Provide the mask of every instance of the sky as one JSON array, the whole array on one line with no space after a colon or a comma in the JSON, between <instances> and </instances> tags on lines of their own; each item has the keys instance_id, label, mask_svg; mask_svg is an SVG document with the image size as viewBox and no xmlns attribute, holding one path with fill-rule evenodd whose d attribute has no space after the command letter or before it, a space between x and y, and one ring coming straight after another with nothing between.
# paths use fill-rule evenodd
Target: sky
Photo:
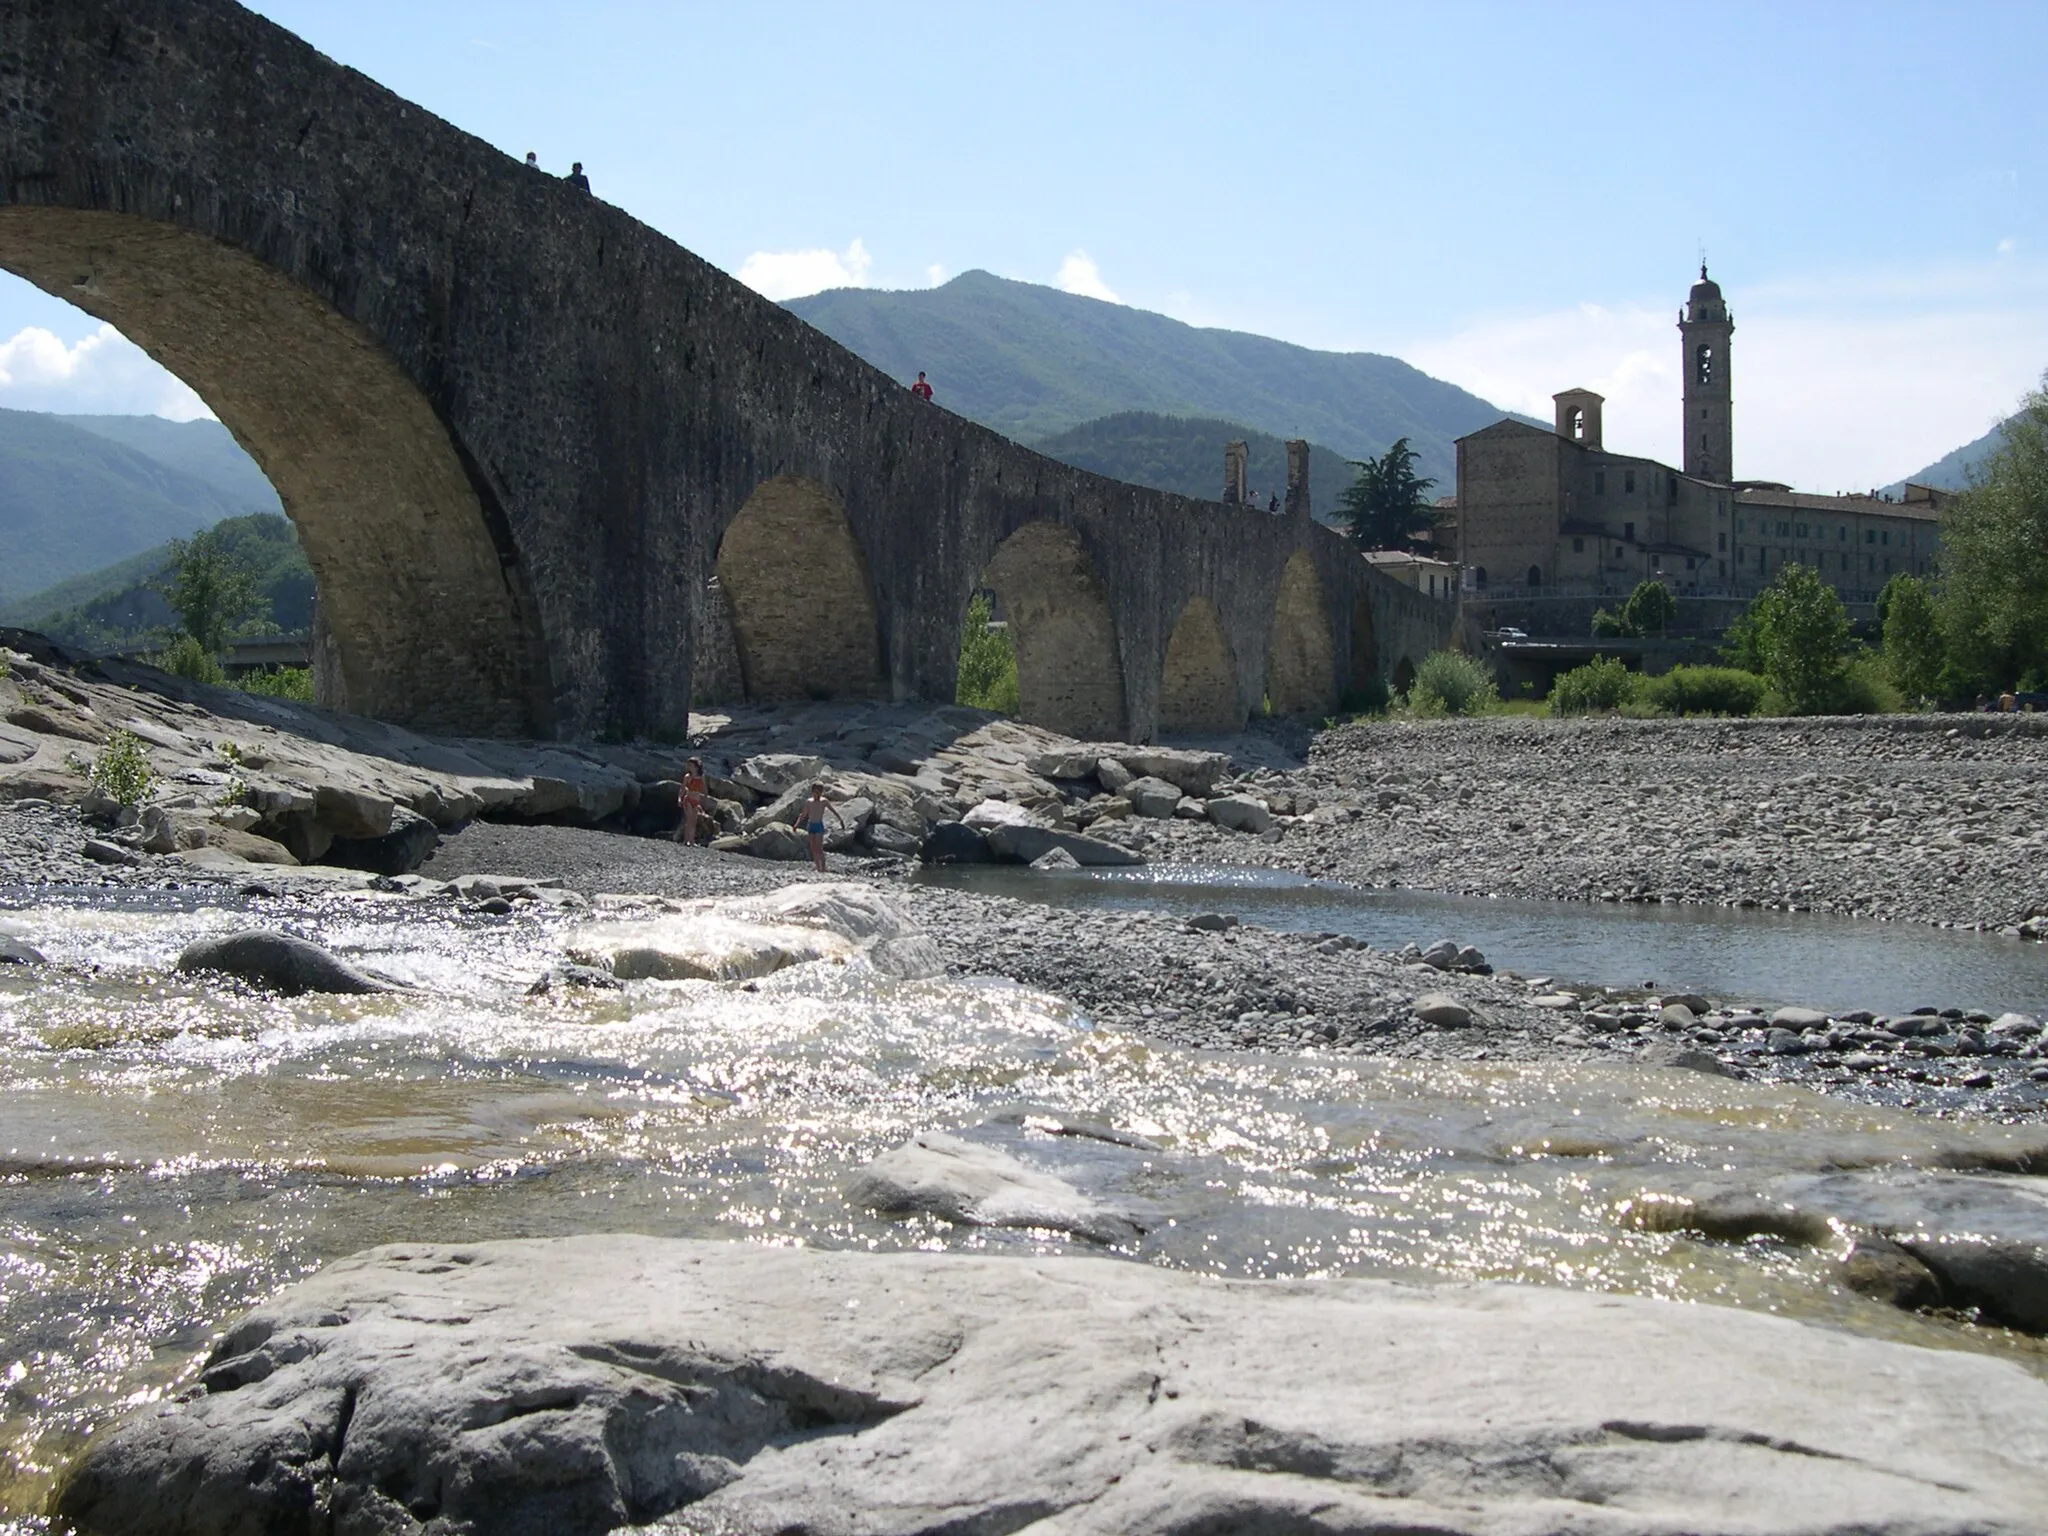
<instances>
[{"instance_id":1,"label":"sky","mask_svg":"<svg viewBox=\"0 0 2048 1536\"><path fill-rule=\"evenodd\" d=\"M536 150L549 171L585 161L596 192L774 298L830 286L923 287L974 268L1313 347L1391 353L1505 407L1549 418L1551 393L1578 385L1604 393L1608 446L1674 461L1680 446L1677 310L1704 254L1737 319L1731 354L1738 473L1829 492L1894 481L1988 429L2048 370L2048 7L2032 3L1505 4L1233 3L830 4L487 0L256 0L255 10L511 155ZM94 320L1 277L0 406L201 415L203 402Z\"/></svg>"}]
</instances>

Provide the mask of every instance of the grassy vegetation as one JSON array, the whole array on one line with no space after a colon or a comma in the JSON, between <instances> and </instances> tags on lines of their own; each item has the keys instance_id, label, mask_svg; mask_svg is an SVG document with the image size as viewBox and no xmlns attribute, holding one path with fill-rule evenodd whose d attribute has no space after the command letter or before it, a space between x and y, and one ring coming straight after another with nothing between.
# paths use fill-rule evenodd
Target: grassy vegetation
<instances>
[{"instance_id":1,"label":"grassy vegetation","mask_svg":"<svg viewBox=\"0 0 2048 1536\"><path fill-rule=\"evenodd\" d=\"M146 797L155 782L156 776L142 743L133 733L123 728L117 728L107 738L93 759L88 776L90 784L122 805L137 805Z\"/></svg>"}]
</instances>

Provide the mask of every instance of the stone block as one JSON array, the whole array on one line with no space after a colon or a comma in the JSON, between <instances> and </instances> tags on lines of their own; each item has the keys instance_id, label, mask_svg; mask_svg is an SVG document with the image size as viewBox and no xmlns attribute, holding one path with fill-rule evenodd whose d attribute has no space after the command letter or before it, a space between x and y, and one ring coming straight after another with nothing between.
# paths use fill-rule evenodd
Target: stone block
<instances>
[{"instance_id":1,"label":"stone block","mask_svg":"<svg viewBox=\"0 0 2048 1536\"><path fill-rule=\"evenodd\" d=\"M1262 833L1272 826L1271 812L1261 801L1245 795L1231 795L1208 800L1204 810L1211 821L1226 829L1249 833Z\"/></svg>"}]
</instances>

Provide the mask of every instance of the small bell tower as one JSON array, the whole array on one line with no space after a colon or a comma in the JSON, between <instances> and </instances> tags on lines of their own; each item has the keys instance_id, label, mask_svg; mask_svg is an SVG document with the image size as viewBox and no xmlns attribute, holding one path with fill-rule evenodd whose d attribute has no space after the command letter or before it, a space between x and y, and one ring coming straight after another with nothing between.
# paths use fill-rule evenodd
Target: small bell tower
<instances>
[{"instance_id":1,"label":"small bell tower","mask_svg":"<svg viewBox=\"0 0 2048 1536\"><path fill-rule=\"evenodd\" d=\"M1717 283L1710 279L1703 260L1699 280L1692 288L1678 325L1682 335L1684 473L1721 484L1733 481L1732 446L1732 395L1729 351L1734 324Z\"/></svg>"}]
</instances>

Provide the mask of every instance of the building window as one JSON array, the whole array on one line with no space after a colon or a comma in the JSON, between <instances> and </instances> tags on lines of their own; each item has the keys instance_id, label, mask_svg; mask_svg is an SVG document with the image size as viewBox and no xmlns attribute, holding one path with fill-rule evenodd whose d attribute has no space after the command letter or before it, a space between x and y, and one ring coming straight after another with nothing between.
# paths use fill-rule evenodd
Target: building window
<instances>
[{"instance_id":1,"label":"building window","mask_svg":"<svg viewBox=\"0 0 2048 1536\"><path fill-rule=\"evenodd\" d=\"M1696 560L1692 557L1687 557L1685 562L1687 571L1693 571L1696 567Z\"/></svg>"},{"instance_id":2,"label":"building window","mask_svg":"<svg viewBox=\"0 0 2048 1536\"><path fill-rule=\"evenodd\" d=\"M1867 557L1867 570L1874 571L1876 563L1876 558L1873 554Z\"/></svg>"},{"instance_id":3,"label":"building window","mask_svg":"<svg viewBox=\"0 0 2048 1536\"><path fill-rule=\"evenodd\" d=\"M1725 552L1727 548L1727 537L1725 532L1717 533L1717 549L1721 552Z\"/></svg>"},{"instance_id":4,"label":"building window","mask_svg":"<svg viewBox=\"0 0 2048 1536\"><path fill-rule=\"evenodd\" d=\"M1531 588L1541 587L1541 576L1540 567L1532 564L1527 570L1527 585Z\"/></svg>"},{"instance_id":5,"label":"building window","mask_svg":"<svg viewBox=\"0 0 2048 1536\"><path fill-rule=\"evenodd\" d=\"M1884 531L1881 535L1881 543L1888 547L1890 543L1890 535L1889 531Z\"/></svg>"},{"instance_id":6,"label":"building window","mask_svg":"<svg viewBox=\"0 0 2048 1536\"><path fill-rule=\"evenodd\" d=\"M1474 578L1476 587L1483 589L1487 586L1487 570L1482 566L1475 569Z\"/></svg>"},{"instance_id":7,"label":"building window","mask_svg":"<svg viewBox=\"0 0 2048 1536\"><path fill-rule=\"evenodd\" d=\"M1632 522L1624 522L1624 539L1633 542L1635 539L1635 524Z\"/></svg>"},{"instance_id":8,"label":"building window","mask_svg":"<svg viewBox=\"0 0 2048 1536\"><path fill-rule=\"evenodd\" d=\"M1727 506L1726 499L1721 497L1716 497L1716 513L1717 517L1726 517L1727 513Z\"/></svg>"},{"instance_id":9,"label":"building window","mask_svg":"<svg viewBox=\"0 0 2048 1536\"><path fill-rule=\"evenodd\" d=\"M1838 529L1838 539L1845 541L1848 537L1849 530L1847 525L1841 525Z\"/></svg>"},{"instance_id":10,"label":"building window","mask_svg":"<svg viewBox=\"0 0 2048 1536\"><path fill-rule=\"evenodd\" d=\"M1632 493L1636 490L1635 473L1632 469L1625 471L1624 482L1624 489L1626 493Z\"/></svg>"},{"instance_id":11,"label":"building window","mask_svg":"<svg viewBox=\"0 0 2048 1536\"><path fill-rule=\"evenodd\" d=\"M1719 576L1725 579L1727 575L1727 563L1724 559L1718 562Z\"/></svg>"},{"instance_id":12,"label":"building window","mask_svg":"<svg viewBox=\"0 0 2048 1536\"><path fill-rule=\"evenodd\" d=\"M1572 541L1573 553L1583 553L1584 549L1584 542L1583 537L1574 537Z\"/></svg>"},{"instance_id":13,"label":"building window","mask_svg":"<svg viewBox=\"0 0 2048 1536\"><path fill-rule=\"evenodd\" d=\"M1595 471L1593 478L1593 491L1596 496L1604 495L1605 487L1605 480L1604 471Z\"/></svg>"},{"instance_id":14,"label":"building window","mask_svg":"<svg viewBox=\"0 0 2048 1536\"><path fill-rule=\"evenodd\" d=\"M1803 539L1808 538L1808 525L1799 523L1796 527L1796 537Z\"/></svg>"},{"instance_id":15,"label":"building window","mask_svg":"<svg viewBox=\"0 0 2048 1536\"><path fill-rule=\"evenodd\" d=\"M1737 552L1737 564L1741 565L1746 563L1746 550L1742 548L1738 547Z\"/></svg>"},{"instance_id":16,"label":"building window","mask_svg":"<svg viewBox=\"0 0 2048 1536\"><path fill-rule=\"evenodd\" d=\"M1699 385L1705 387L1713 385L1715 361L1712 344L1702 343L1696 349L1695 359L1696 369L1696 379Z\"/></svg>"},{"instance_id":17,"label":"building window","mask_svg":"<svg viewBox=\"0 0 2048 1536\"><path fill-rule=\"evenodd\" d=\"M1735 523L1735 529L1738 534L1746 531L1746 520L1738 518Z\"/></svg>"},{"instance_id":18,"label":"building window","mask_svg":"<svg viewBox=\"0 0 2048 1536\"><path fill-rule=\"evenodd\" d=\"M1777 534L1781 537L1786 537L1789 533L1789 524L1783 521L1777 522Z\"/></svg>"},{"instance_id":19,"label":"building window","mask_svg":"<svg viewBox=\"0 0 2048 1536\"><path fill-rule=\"evenodd\" d=\"M1865 529L1865 540L1866 544L1874 544L1876 541L1876 531L1873 529Z\"/></svg>"}]
</instances>

